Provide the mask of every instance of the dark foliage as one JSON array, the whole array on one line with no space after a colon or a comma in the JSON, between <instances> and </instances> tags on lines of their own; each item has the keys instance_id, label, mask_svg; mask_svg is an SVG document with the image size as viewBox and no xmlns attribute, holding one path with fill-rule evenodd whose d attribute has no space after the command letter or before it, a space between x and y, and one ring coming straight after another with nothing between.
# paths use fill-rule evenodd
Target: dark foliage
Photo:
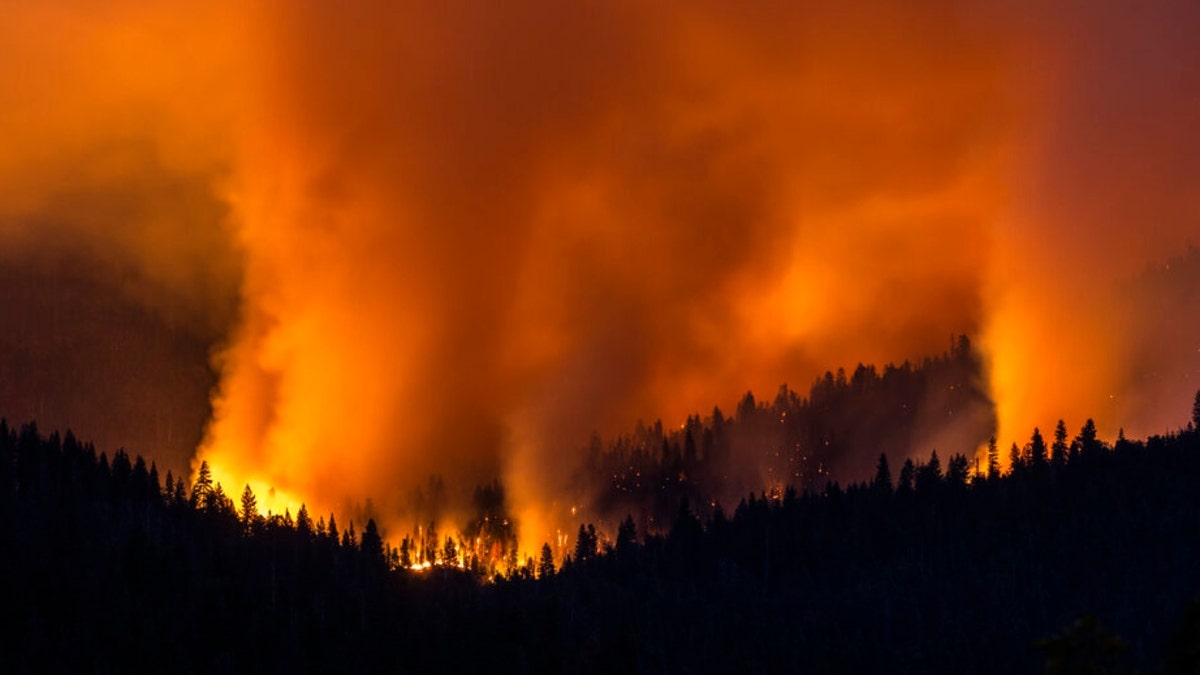
<instances>
[{"instance_id":1,"label":"dark foliage","mask_svg":"<svg viewBox=\"0 0 1200 675\"><path fill-rule=\"evenodd\" d=\"M1197 562L1200 558L1200 432L1194 430L1106 447L1087 426L1070 448L1004 477L968 476L964 457L906 463L893 490L887 458L877 455L875 481L771 496L749 494L728 517L719 507L702 519L681 499L666 533L644 536L632 517L621 522L614 546L601 545L593 527L581 524L574 557L557 571L549 551L508 578L487 578L451 567L407 571L370 521L356 538L352 523L340 534L332 518L240 516L221 487L201 478L190 489L119 451L110 459L70 435L45 438L31 425L15 430L0 422L0 606L6 614L0 645L5 672L267 672L308 673L375 672L817 672L970 673L1057 672L1196 672L1200 650ZM480 491L481 504L500 503L493 485Z\"/></svg>"},{"instance_id":2,"label":"dark foliage","mask_svg":"<svg viewBox=\"0 0 1200 675\"><path fill-rule=\"evenodd\" d=\"M707 516L715 503L730 505L749 492L766 489L769 497L780 499L788 486L819 493L830 480L860 480L876 474L881 452L893 458L908 456L914 448L957 450L979 447L995 430L994 411L985 391L982 360L965 336L958 336L947 353L915 364L887 365L879 372L875 366L859 365L852 374L828 372L812 384L806 397L782 385L772 402L763 402L747 392L730 418L717 408L708 417L690 416L681 429L665 429L660 420L651 425L639 422L634 431L607 442L594 438L572 486L574 494L582 496L608 531L630 513L645 533L665 532L672 522L679 501L686 498Z\"/></svg>"}]
</instances>

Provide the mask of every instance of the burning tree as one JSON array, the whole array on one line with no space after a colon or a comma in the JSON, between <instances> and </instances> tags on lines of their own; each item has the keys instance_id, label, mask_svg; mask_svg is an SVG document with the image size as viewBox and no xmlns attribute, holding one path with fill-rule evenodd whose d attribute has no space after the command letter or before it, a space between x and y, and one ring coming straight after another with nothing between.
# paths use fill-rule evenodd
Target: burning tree
<instances>
[{"instance_id":1,"label":"burning tree","mask_svg":"<svg viewBox=\"0 0 1200 675\"><path fill-rule=\"evenodd\" d=\"M508 512L504 487L497 479L490 484L477 487L473 499L476 515L464 530L469 551L469 565L481 571L490 573L502 565L511 569L517 566L518 546L515 521Z\"/></svg>"}]
</instances>

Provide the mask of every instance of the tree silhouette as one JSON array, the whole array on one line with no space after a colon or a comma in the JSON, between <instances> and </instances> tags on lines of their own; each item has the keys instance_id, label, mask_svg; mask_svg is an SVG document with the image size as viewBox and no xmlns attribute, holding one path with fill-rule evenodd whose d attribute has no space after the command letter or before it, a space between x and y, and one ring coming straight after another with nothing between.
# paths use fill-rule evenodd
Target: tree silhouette
<instances>
[{"instance_id":1,"label":"tree silhouette","mask_svg":"<svg viewBox=\"0 0 1200 675\"><path fill-rule=\"evenodd\" d=\"M1103 449L1103 445L1098 439L1096 425L1092 419L1088 418L1082 428L1076 439L1081 456L1088 458L1092 457Z\"/></svg>"},{"instance_id":2,"label":"tree silhouette","mask_svg":"<svg viewBox=\"0 0 1200 675\"><path fill-rule=\"evenodd\" d=\"M892 479L886 453L881 453L877 464L875 477L872 483L873 488L878 492L882 494L890 494L892 490Z\"/></svg>"},{"instance_id":3,"label":"tree silhouette","mask_svg":"<svg viewBox=\"0 0 1200 675\"><path fill-rule=\"evenodd\" d=\"M935 489L941 484L943 477L940 460L937 454L936 450L931 452L929 460L924 464L918 468L916 476L916 492L929 494L928 493Z\"/></svg>"},{"instance_id":4,"label":"tree silhouette","mask_svg":"<svg viewBox=\"0 0 1200 675\"><path fill-rule=\"evenodd\" d=\"M405 536L402 540L400 546L399 561L399 565L403 568L407 569L412 567L414 563L413 552L415 546L411 537Z\"/></svg>"},{"instance_id":5,"label":"tree silhouette","mask_svg":"<svg viewBox=\"0 0 1200 675\"><path fill-rule=\"evenodd\" d=\"M537 575L539 579L546 579L555 575L555 567L553 553L549 543L544 543L541 549Z\"/></svg>"},{"instance_id":6,"label":"tree silhouette","mask_svg":"<svg viewBox=\"0 0 1200 675\"><path fill-rule=\"evenodd\" d=\"M421 574L405 569L417 544L407 535L398 549L383 542L375 521L368 521L361 540L329 523L302 537L309 510L269 516L247 532L244 519L256 500L248 485L242 494L240 519L217 484L194 506L184 495L184 480L172 477L162 491L181 496L158 502L146 461L118 451L103 459L71 436L42 438L32 428L16 433L0 420L0 590L7 624L0 637L5 672L145 672L167 663L180 672L408 672L477 671L503 661L529 672L822 672L1035 672L1043 657L1050 672L1196 672L1200 609L1184 610L1195 595L1200 523L1194 487L1200 472L1200 434L1185 432L1123 441L1052 470L966 483L966 456L951 448L938 490L939 461L905 462L900 474L902 498L882 497L872 481L785 487L782 496L750 493L729 518L709 499L668 501L694 479L663 484L648 479L647 494L679 509L672 527L636 512L581 525L571 564L556 572L551 544L520 568L444 567ZM765 408L745 412L755 424L786 427L802 403L782 397L788 416ZM1036 638L1058 632L1064 619L1095 607L1107 628L1088 618L1030 650ZM444 531L434 554L444 561L471 548ZM667 432L655 424L644 447L656 458ZM962 627L987 617L990 626L965 642ZM870 389L873 375L861 368L846 386ZM730 420L712 443L714 449L738 433ZM1075 445L1105 447L1085 427ZM615 532L615 546L598 546L600 532ZM670 439L670 448L686 447L683 429ZM763 453L781 450L771 435Z\"/></svg>"},{"instance_id":7,"label":"tree silhouette","mask_svg":"<svg viewBox=\"0 0 1200 675\"><path fill-rule=\"evenodd\" d=\"M596 556L598 540L595 527L591 523L586 526L581 524L577 534L574 558L576 562L584 562Z\"/></svg>"},{"instance_id":8,"label":"tree silhouette","mask_svg":"<svg viewBox=\"0 0 1200 675\"><path fill-rule=\"evenodd\" d=\"M205 508L208 504L208 499L213 490L213 482L210 468L206 460L202 461L198 470L197 477L193 485L190 500L190 502L193 508Z\"/></svg>"},{"instance_id":9,"label":"tree silhouette","mask_svg":"<svg viewBox=\"0 0 1200 675\"><path fill-rule=\"evenodd\" d=\"M247 482L241 496L241 514L243 523L248 534L252 530L252 526L258 517L257 499L250 485Z\"/></svg>"},{"instance_id":10,"label":"tree silhouette","mask_svg":"<svg viewBox=\"0 0 1200 675\"><path fill-rule=\"evenodd\" d=\"M911 493L914 488L914 484L916 469L911 458L906 458L899 475L897 486L897 493Z\"/></svg>"},{"instance_id":11,"label":"tree silhouette","mask_svg":"<svg viewBox=\"0 0 1200 675\"><path fill-rule=\"evenodd\" d=\"M1033 470L1038 471L1045 468L1047 461L1047 447L1043 437L1039 429L1035 427L1028 448L1027 454L1030 460L1030 465Z\"/></svg>"},{"instance_id":12,"label":"tree silhouette","mask_svg":"<svg viewBox=\"0 0 1200 675\"><path fill-rule=\"evenodd\" d=\"M188 504L183 478L181 477L176 477L175 485L172 494L171 501L177 506L182 507Z\"/></svg>"},{"instance_id":13,"label":"tree silhouette","mask_svg":"<svg viewBox=\"0 0 1200 675\"><path fill-rule=\"evenodd\" d=\"M368 563L373 566L380 568L384 566L385 561L383 541L379 533L374 518L369 518L362 534L360 548Z\"/></svg>"},{"instance_id":14,"label":"tree silhouette","mask_svg":"<svg viewBox=\"0 0 1200 675\"><path fill-rule=\"evenodd\" d=\"M1000 475L999 454L996 436L992 435L989 439L987 447L987 479L993 481L999 479Z\"/></svg>"},{"instance_id":15,"label":"tree silhouette","mask_svg":"<svg viewBox=\"0 0 1200 675\"><path fill-rule=\"evenodd\" d=\"M226 495L221 484L217 482L208 495L203 506L204 510L214 515L221 517L230 517L236 521L237 519L237 513L233 500Z\"/></svg>"},{"instance_id":16,"label":"tree silhouette","mask_svg":"<svg viewBox=\"0 0 1200 675\"><path fill-rule=\"evenodd\" d=\"M307 508L305 504L302 503L296 517L296 530L301 536L307 538L313 534L313 524L309 515Z\"/></svg>"},{"instance_id":17,"label":"tree silhouette","mask_svg":"<svg viewBox=\"0 0 1200 675\"><path fill-rule=\"evenodd\" d=\"M1051 447L1051 464L1056 471L1061 470L1068 460L1068 435L1065 423L1061 418L1056 425L1054 433L1054 440Z\"/></svg>"},{"instance_id":18,"label":"tree silhouette","mask_svg":"<svg viewBox=\"0 0 1200 675\"><path fill-rule=\"evenodd\" d=\"M959 489L965 488L970 475L970 465L968 460L964 454L960 453L953 454L947 464L946 477L946 484L954 488Z\"/></svg>"},{"instance_id":19,"label":"tree silhouette","mask_svg":"<svg viewBox=\"0 0 1200 675\"><path fill-rule=\"evenodd\" d=\"M1018 474L1022 473L1025 467L1025 462L1021 450L1015 442L1013 442L1010 448L1010 474Z\"/></svg>"}]
</instances>

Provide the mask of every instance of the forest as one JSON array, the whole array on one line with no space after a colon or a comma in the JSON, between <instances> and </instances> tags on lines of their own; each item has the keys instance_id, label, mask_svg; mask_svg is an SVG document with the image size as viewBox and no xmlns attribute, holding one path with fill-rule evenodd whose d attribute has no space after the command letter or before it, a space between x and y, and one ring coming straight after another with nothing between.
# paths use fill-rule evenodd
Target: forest
<instances>
[{"instance_id":1,"label":"forest","mask_svg":"<svg viewBox=\"0 0 1200 675\"><path fill-rule=\"evenodd\" d=\"M238 504L202 470L192 485L120 450L110 456L73 437L0 422L0 596L7 626L0 639L6 672L461 672L678 673L722 672L935 673L1195 673L1200 665L1200 428L1200 392L1191 422L1174 433L1106 444L1089 421L1072 437L1062 424L1046 438L1037 430L1003 462L993 442L987 465L975 467L961 454L895 462L880 451L871 479L843 484L835 480L747 492L736 504L699 506L682 494L668 521L649 531L629 513L610 538L583 521L565 558L544 547L540 559L501 567L486 560L413 569L414 543L388 545L372 519L360 526L306 513L260 516L248 488ZM502 508L502 487L497 484L476 491L483 507Z\"/></svg>"},{"instance_id":2,"label":"forest","mask_svg":"<svg viewBox=\"0 0 1200 675\"><path fill-rule=\"evenodd\" d=\"M728 417L716 406L708 416L692 415L679 428L666 428L660 419L651 424L639 422L632 431L605 441L596 436L580 454L585 458L571 480L570 495L585 496L595 515L611 532L626 515L633 515L641 532L656 532L670 525L681 499L688 499L702 516L710 516L716 504L733 505L749 493L764 491L770 499L780 499L789 486L798 491L820 492L831 481L856 481L873 475L880 454L904 458L913 448L950 449L959 454L984 445L996 426L995 411L987 395L982 358L965 335L955 336L948 352L914 363L888 364L881 369L860 363L851 373L826 371L803 395L783 384L772 400L758 400L748 391Z\"/></svg>"}]
</instances>

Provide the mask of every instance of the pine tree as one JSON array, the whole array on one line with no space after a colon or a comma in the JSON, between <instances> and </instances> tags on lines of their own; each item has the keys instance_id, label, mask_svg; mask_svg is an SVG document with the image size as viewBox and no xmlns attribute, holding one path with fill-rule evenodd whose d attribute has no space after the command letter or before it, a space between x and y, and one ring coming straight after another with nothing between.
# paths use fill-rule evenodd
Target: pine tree
<instances>
[{"instance_id":1,"label":"pine tree","mask_svg":"<svg viewBox=\"0 0 1200 675\"><path fill-rule=\"evenodd\" d=\"M210 468L205 459L201 464L198 470L197 477L193 485L190 501L193 508L202 509L207 506L209 497L213 489L213 481Z\"/></svg>"},{"instance_id":2,"label":"pine tree","mask_svg":"<svg viewBox=\"0 0 1200 675\"><path fill-rule=\"evenodd\" d=\"M1124 428L1122 427L1118 429L1118 436L1115 445L1115 449L1119 450L1122 449L1127 449L1129 443L1125 435Z\"/></svg>"},{"instance_id":3,"label":"pine tree","mask_svg":"<svg viewBox=\"0 0 1200 675\"><path fill-rule=\"evenodd\" d=\"M970 472L969 463L965 455L961 453L953 454L947 464L946 479L947 485L956 488L965 488Z\"/></svg>"},{"instance_id":4,"label":"pine tree","mask_svg":"<svg viewBox=\"0 0 1200 675\"><path fill-rule=\"evenodd\" d=\"M163 498L162 489L160 478L155 462L151 461L148 478L152 501L160 504Z\"/></svg>"},{"instance_id":5,"label":"pine tree","mask_svg":"<svg viewBox=\"0 0 1200 675\"><path fill-rule=\"evenodd\" d=\"M995 480L999 478L1000 474L999 456L997 440L994 435L989 438L987 449L987 478L990 480Z\"/></svg>"},{"instance_id":6,"label":"pine tree","mask_svg":"<svg viewBox=\"0 0 1200 675\"><path fill-rule=\"evenodd\" d=\"M439 546L439 539L435 521L429 521L421 541L420 562L425 563L433 563L436 559ZM489 543L491 538L489 532L485 530L485 545Z\"/></svg>"},{"instance_id":7,"label":"pine tree","mask_svg":"<svg viewBox=\"0 0 1200 675\"><path fill-rule=\"evenodd\" d=\"M1200 390L1197 390L1194 401L1192 411L1192 420L1193 428L1200 431Z\"/></svg>"},{"instance_id":8,"label":"pine tree","mask_svg":"<svg viewBox=\"0 0 1200 675\"><path fill-rule=\"evenodd\" d=\"M1024 459L1020 449L1014 441L1010 448L1010 474L1017 474L1022 472L1024 468Z\"/></svg>"},{"instance_id":9,"label":"pine tree","mask_svg":"<svg viewBox=\"0 0 1200 675\"><path fill-rule=\"evenodd\" d=\"M882 494L890 494L892 490L892 481L887 457L886 453L881 453L877 466L876 474L871 486L878 492Z\"/></svg>"},{"instance_id":10,"label":"pine tree","mask_svg":"<svg viewBox=\"0 0 1200 675\"><path fill-rule=\"evenodd\" d=\"M313 534L313 525L309 514L305 504L302 504L296 516L296 528L298 533L306 539Z\"/></svg>"},{"instance_id":11,"label":"pine tree","mask_svg":"<svg viewBox=\"0 0 1200 675\"><path fill-rule=\"evenodd\" d=\"M897 487L897 493L910 493L913 491L916 468L911 458L907 458L904 463L900 472Z\"/></svg>"},{"instance_id":12,"label":"pine tree","mask_svg":"<svg viewBox=\"0 0 1200 675\"><path fill-rule=\"evenodd\" d=\"M1047 463L1047 447L1039 429L1035 427L1028 449L1028 454L1030 461L1030 465L1035 471L1044 468Z\"/></svg>"},{"instance_id":13,"label":"pine tree","mask_svg":"<svg viewBox=\"0 0 1200 675\"><path fill-rule=\"evenodd\" d=\"M695 466L697 458L696 445L690 425L686 431L684 444L683 459L685 470L691 469Z\"/></svg>"},{"instance_id":14,"label":"pine tree","mask_svg":"<svg viewBox=\"0 0 1200 675\"><path fill-rule=\"evenodd\" d=\"M334 515L331 513L328 523L327 532L329 539L336 544L339 538L339 533Z\"/></svg>"},{"instance_id":15,"label":"pine tree","mask_svg":"<svg viewBox=\"0 0 1200 675\"><path fill-rule=\"evenodd\" d=\"M173 503L179 506L186 505L188 502L183 478L177 476L172 499Z\"/></svg>"},{"instance_id":16,"label":"pine tree","mask_svg":"<svg viewBox=\"0 0 1200 675\"><path fill-rule=\"evenodd\" d=\"M383 567L385 562L384 549L383 542L374 519L370 518L364 529L361 539L360 549L370 565L379 567Z\"/></svg>"},{"instance_id":17,"label":"pine tree","mask_svg":"<svg viewBox=\"0 0 1200 675\"><path fill-rule=\"evenodd\" d=\"M247 534L252 532L259 518L257 503L256 497L250 485L247 482L241 496L241 514L243 526Z\"/></svg>"},{"instance_id":18,"label":"pine tree","mask_svg":"<svg viewBox=\"0 0 1200 675\"><path fill-rule=\"evenodd\" d=\"M943 477L940 460L935 449L931 454L929 461L918 469L916 475L916 489L918 493L926 493L937 488L942 482Z\"/></svg>"},{"instance_id":19,"label":"pine tree","mask_svg":"<svg viewBox=\"0 0 1200 675\"><path fill-rule=\"evenodd\" d=\"M1060 419L1057 423L1054 434L1054 439L1051 449L1051 464L1056 470L1060 469L1066 464L1068 456L1068 436L1066 427L1064 421Z\"/></svg>"},{"instance_id":20,"label":"pine tree","mask_svg":"<svg viewBox=\"0 0 1200 675\"><path fill-rule=\"evenodd\" d=\"M400 546L400 557L399 566L405 569L411 568L413 564L413 557L412 553L414 548L413 540L407 534L402 540Z\"/></svg>"},{"instance_id":21,"label":"pine tree","mask_svg":"<svg viewBox=\"0 0 1200 675\"><path fill-rule=\"evenodd\" d=\"M597 549L597 539L594 525L588 525L585 527L582 523L578 530L574 557L576 562L583 562L596 556Z\"/></svg>"},{"instance_id":22,"label":"pine tree","mask_svg":"<svg viewBox=\"0 0 1200 675\"><path fill-rule=\"evenodd\" d=\"M538 573L537 575L539 579L546 579L555 575L555 567L552 549L548 543L544 543L541 550L540 560L538 566Z\"/></svg>"},{"instance_id":23,"label":"pine tree","mask_svg":"<svg viewBox=\"0 0 1200 675\"><path fill-rule=\"evenodd\" d=\"M236 521L237 515L233 500L226 495L220 483L216 483L208 497L204 508L208 512L215 515L226 516L230 516Z\"/></svg>"},{"instance_id":24,"label":"pine tree","mask_svg":"<svg viewBox=\"0 0 1200 675\"><path fill-rule=\"evenodd\" d=\"M1098 433L1094 421L1089 418L1085 423L1076 439L1080 449L1080 453L1082 457L1087 458L1102 450L1104 445L1097 438Z\"/></svg>"}]
</instances>

